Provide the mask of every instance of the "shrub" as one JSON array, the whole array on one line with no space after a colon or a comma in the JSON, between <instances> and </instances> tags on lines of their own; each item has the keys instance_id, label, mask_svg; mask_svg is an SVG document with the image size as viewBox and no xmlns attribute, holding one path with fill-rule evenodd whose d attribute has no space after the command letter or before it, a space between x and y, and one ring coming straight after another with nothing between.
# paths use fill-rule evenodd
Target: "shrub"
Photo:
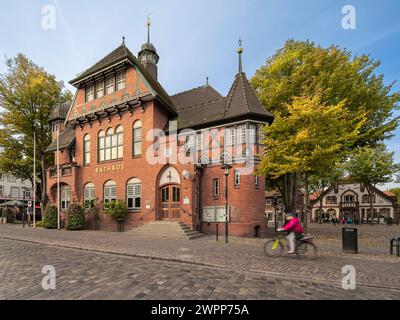
<instances>
[{"instance_id":1,"label":"shrub","mask_svg":"<svg viewBox=\"0 0 400 320\"><path fill-rule=\"evenodd\" d=\"M80 204L74 203L75 204L71 204L68 210L67 217L67 221L66 226L67 230L84 230L85 228L85 223L84 210L82 206Z\"/></svg>"},{"instance_id":2,"label":"shrub","mask_svg":"<svg viewBox=\"0 0 400 320\"><path fill-rule=\"evenodd\" d=\"M106 208L105 210L105 214L112 217L113 218L118 221L118 231L122 231L122 224L128 215L129 211L127 205L124 201L118 200L117 201L109 203Z\"/></svg>"},{"instance_id":3,"label":"shrub","mask_svg":"<svg viewBox=\"0 0 400 320\"><path fill-rule=\"evenodd\" d=\"M14 221L14 214L12 209L10 208L5 208L3 211L3 217L6 217L7 219L7 223L13 223Z\"/></svg>"},{"instance_id":4,"label":"shrub","mask_svg":"<svg viewBox=\"0 0 400 320\"><path fill-rule=\"evenodd\" d=\"M42 228L43 228L43 221L36 221L35 223L35 227Z\"/></svg>"},{"instance_id":5,"label":"shrub","mask_svg":"<svg viewBox=\"0 0 400 320\"><path fill-rule=\"evenodd\" d=\"M43 227L47 229L57 229L58 225L57 214L57 207L53 205L49 205L46 209L44 213L43 222Z\"/></svg>"}]
</instances>

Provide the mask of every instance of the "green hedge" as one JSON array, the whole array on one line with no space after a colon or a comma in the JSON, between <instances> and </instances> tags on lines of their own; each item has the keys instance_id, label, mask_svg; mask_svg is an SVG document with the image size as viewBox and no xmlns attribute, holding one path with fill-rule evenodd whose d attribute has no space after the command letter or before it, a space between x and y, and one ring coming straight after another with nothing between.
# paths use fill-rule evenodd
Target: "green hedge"
<instances>
[{"instance_id":1,"label":"green hedge","mask_svg":"<svg viewBox=\"0 0 400 320\"><path fill-rule=\"evenodd\" d=\"M58 225L57 214L57 207L53 205L49 205L46 209L44 213L43 222L43 227L47 229L57 229Z\"/></svg>"},{"instance_id":2,"label":"green hedge","mask_svg":"<svg viewBox=\"0 0 400 320\"><path fill-rule=\"evenodd\" d=\"M67 217L67 221L66 226L67 230L84 230L85 228L85 223L84 210L82 206L76 203L72 204L71 204L68 210Z\"/></svg>"}]
</instances>

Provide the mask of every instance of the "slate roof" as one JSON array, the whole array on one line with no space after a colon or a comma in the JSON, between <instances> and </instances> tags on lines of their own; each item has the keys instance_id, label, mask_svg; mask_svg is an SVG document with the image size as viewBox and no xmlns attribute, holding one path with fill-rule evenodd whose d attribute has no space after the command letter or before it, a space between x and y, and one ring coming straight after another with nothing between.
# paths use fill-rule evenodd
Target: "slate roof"
<instances>
[{"instance_id":1,"label":"slate roof","mask_svg":"<svg viewBox=\"0 0 400 320\"><path fill-rule=\"evenodd\" d=\"M176 106L178 113L178 125L180 129L187 128L194 128L204 126L209 123L224 122L238 118L248 118L252 117L267 121L272 121L273 117L271 113L267 112L258 100L247 79L245 73L239 72L236 76L235 80L226 98L222 97L217 91L210 86L201 87L185 92L177 94L171 97Z\"/></svg>"},{"instance_id":2,"label":"slate roof","mask_svg":"<svg viewBox=\"0 0 400 320\"><path fill-rule=\"evenodd\" d=\"M178 111L183 109L201 105L210 102L222 99L224 97L213 88L213 87L209 85L203 86L186 91L171 96L171 99L175 106Z\"/></svg>"},{"instance_id":3,"label":"slate roof","mask_svg":"<svg viewBox=\"0 0 400 320\"><path fill-rule=\"evenodd\" d=\"M259 101L251 87L244 72L241 72L237 74L234 82L227 97L225 112L224 118L229 118L233 117L247 113L258 114L263 116L272 117L272 114L266 111Z\"/></svg>"},{"instance_id":4,"label":"slate roof","mask_svg":"<svg viewBox=\"0 0 400 320\"><path fill-rule=\"evenodd\" d=\"M53 107L50 114L50 120L51 122L57 120L65 120L67 116L70 107L70 103L61 103L63 104L58 104Z\"/></svg>"},{"instance_id":5,"label":"slate roof","mask_svg":"<svg viewBox=\"0 0 400 320\"><path fill-rule=\"evenodd\" d=\"M68 127L60 133L59 140L59 150L65 149L71 147L72 145L75 141L75 129ZM57 150L57 140L55 139L46 150L48 152L53 152Z\"/></svg>"},{"instance_id":6,"label":"slate roof","mask_svg":"<svg viewBox=\"0 0 400 320\"><path fill-rule=\"evenodd\" d=\"M98 62L88 69L79 75L74 79L70 81L70 84L75 85L85 79L89 77L94 75L99 72L126 59L130 61L138 68L145 78L146 80L155 91L157 97L161 99L173 113L177 113L174 105L169 96L159 82L152 77L134 55L123 43L117 48Z\"/></svg>"}]
</instances>

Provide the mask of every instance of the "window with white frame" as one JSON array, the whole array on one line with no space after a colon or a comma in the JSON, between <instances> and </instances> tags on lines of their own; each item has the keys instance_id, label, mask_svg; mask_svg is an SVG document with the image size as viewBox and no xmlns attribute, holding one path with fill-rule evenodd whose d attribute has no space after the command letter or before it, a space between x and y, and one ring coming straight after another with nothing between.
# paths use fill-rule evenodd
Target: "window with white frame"
<instances>
[{"instance_id":1,"label":"window with white frame","mask_svg":"<svg viewBox=\"0 0 400 320\"><path fill-rule=\"evenodd\" d=\"M135 210L141 209L142 186L142 185L140 180L136 178L131 178L127 183L127 201L128 209Z\"/></svg>"},{"instance_id":2,"label":"window with white frame","mask_svg":"<svg viewBox=\"0 0 400 320\"><path fill-rule=\"evenodd\" d=\"M94 100L94 84L90 84L86 86L85 91L86 102L88 102Z\"/></svg>"},{"instance_id":3,"label":"window with white frame","mask_svg":"<svg viewBox=\"0 0 400 320\"><path fill-rule=\"evenodd\" d=\"M242 144L246 143L246 125L241 125L236 128L236 138L237 136L236 143L238 144Z\"/></svg>"},{"instance_id":4,"label":"window with white frame","mask_svg":"<svg viewBox=\"0 0 400 320\"><path fill-rule=\"evenodd\" d=\"M201 131L197 133L197 143L196 141L197 147L197 151L201 151L204 150L204 132Z\"/></svg>"},{"instance_id":5,"label":"window with white frame","mask_svg":"<svg viewBox=\"0 0 400 320\"><path fill-rule=\"evenodd\" d=\"M115 77L114 75L110 75L106 77L106 94L110 94L114 93L115 89Z\"/></svg>"},{"instance_id":6,"label":"window with white frame","mask_svg":"<svg viewBox=\"0 0 400 320\"><path fill-rule=\"evenodd\" d=\"M219 197L220 193L220 180L218 179L214 179L213 184L213 191L214 197Z\"/></svg>"},{"instance_id":7,"label":"window with white frame","mask_svg":"<svg viewBox=\"0 0 400 320\"><path fill-rule=\"evenodd\" d=\"M107 208L111 202L115 202L116 200L117 187L115 181L109 180L111 181L107 181L104 185L104 197L103 195L104 203L104 207Z\"/></svg>"},{"instance_id":8,"label":"window with white frame","mask_svg":"<svg viewBox=\"0 0 400 320\"><path fill-rule=\"evenodd\" d=\"M61 210L67 210L70 204L71 200L71 191L70 186L66 185L62 185L60 191L60 204Z\"/></svg>"},{"instance_id":9,"label":"window with white frame","mask_svg":"<svg viewBox=\"0 0 400 320\"><path fill-rule=\"evenodd\" d=\"M117 72L116 78L117 90L117 91L120 90L125 89L125 70L124 70Z\"/></svg>"},{"instance_id":10,"label":"window with white frame","mask_svg":"<svg viewBox=\"0 0 400 320\"><path fill-rule=\"evenodd\" d=\"M134 157L139 156L142 154L142 125L141 121L138 120L137 122L136 120L133 126L133 155Z\"/></svg>"},{"instance_id":11,"label":"window with white frame","mask_svg":"<svg viewBox=\"0 0 400 320\"><path fill-rule=\"evenodd\" d=\"M248 129L249 143L251 144L255 144L256 142L256 125L252 124L250 124Z\"/></svg>"},{"instance_id":12,"label":"window with white frame","mask_svg":"<svg viewBox=\"0 0 400 320\"><path fill-rule=\"evenodd\" d=\"M104 96L104 81L102 80L98 80L100 81L96 82L96 98L100 98Z\"/></svg>"},{"instance_id":13,"label":"window with white frame","mask_svg":"<svg viewBox=\"0 0 400 320\"><path fill-rule=\"evenodd\" d=\"M123 127L119 125L116 129L110 128L105 132L103 130L99 132L98 139L98 158L100 162L103 161L114 160L123 158Z\"/></svg>"},{"instance_id":14,"label":"window with white frame","mask_svg":"<svg viewBox=\"0 0 400 320\"><path fill-rule=\"evenodd\" d=\"M3 197L4 195L4 187L2 186L0 186L0 197Z\"/></svg>"},{"instance_id":15,"label":"window with white frame","mask_svg":"<svg viewBox=\"0 0 400 320\"><path fill-rule=\"evenodd\" d=\"M15 176L11 175L13 174L8 174L7 177L7 181L10 182L16 182L16 180Z\"/></svg>"},{"instance_id":16,"label":"window with white frame","mask_svg":"<svg viewBox=\"0 0 400 320\"><path fill-rule=\"evenodd\" d=\"M11 197L14 198L19 198L19 191L20 191L18 187L11 187L10 189Z\"/></svg>"},{"instance_id":17,"label":"window with white frame","mask_svg":"<svg viewBox=\"0 0 400 320\"><path fill-rule=\"evenodd\" d=\"M230 127L232 128L226 128L224 129L225 135L225 146L232 146L234 142L234 132L235 132L234 128Z\"/></svg>"},{"instance_id":18,"label":"window with white frame","mask_svg":"<svg viewBox=\"0 0 400 320\"><path fill-rule=\"evenodd\" d=\"M192 134L185 136L185 151L187 156L189 156L195 149L195 136Z\"/></svg>"},{"instance_id":19,"label":"window with white frame","mask_svg":"<svg viewBox=\"0 0 400 320\"><path fill-rule=\"evenodd\" d=\"M90 155L91 147L90 140L90 136L91 135L87 134L84 136L83 147L83 164L86 165L90 164Z\"/></svg>"},{"instance_id":20,"label":"window with white frame","mask_svg":"<svg viewBox=\"0 0 400 320\"><path fill-rule=\"evenodd\" d=\"M93 183L87 183L84 187L84 207L87 209L93 208L95 204L95 187Z\"/></svg>"},{"instance_id":21,"label":"window with white frame","mask_svg":"<svg viewBox=\"0 0 400 320\"><path fill-rule=\"evenodd\" d=\"M234 184L236 187L240 185L240 171L238 170L234 170Z\"/></svg>"},{"instance_id":22,"label":"window with white frame","mask_svg":"<svg viewBox=\"0 0 400 320\"><path fill-rule=\"evenodd\" d=\"M23 198L26 199L31 199L31 190L27 189L24 189L23 192Z\"/></svg>"},{"instance_id":23,"label":"window with white frame","mask_svg":"<svg viewBox=\"0 0 400 320\"><path fill-rule=\"evenodd\" d=\"M256 175L254 177L254 184L257 189L259 186L259 177L260 176Z\"/></svg>"}]
</instances>

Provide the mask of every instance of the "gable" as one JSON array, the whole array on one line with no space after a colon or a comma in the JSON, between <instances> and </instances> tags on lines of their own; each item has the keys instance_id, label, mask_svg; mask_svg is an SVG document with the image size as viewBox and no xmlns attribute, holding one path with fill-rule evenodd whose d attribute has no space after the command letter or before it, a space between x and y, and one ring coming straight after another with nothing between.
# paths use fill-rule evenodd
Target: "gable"
<instances>
[{"instance_id":1,"label":"gable","mask_svg":"<svg viewBox=\"0 0 400 320\"><path fill-rule=\"evenodd\" d=\"M67 120L67 122L109 108L113 106L151 94L151 90L144 80L140 77L136 68L131 66L126 69L125 85L125 89L123 89L88 102L85 101L85 88L83 87L79 88L70 110Z\"/></svg>"}]
</instances>

